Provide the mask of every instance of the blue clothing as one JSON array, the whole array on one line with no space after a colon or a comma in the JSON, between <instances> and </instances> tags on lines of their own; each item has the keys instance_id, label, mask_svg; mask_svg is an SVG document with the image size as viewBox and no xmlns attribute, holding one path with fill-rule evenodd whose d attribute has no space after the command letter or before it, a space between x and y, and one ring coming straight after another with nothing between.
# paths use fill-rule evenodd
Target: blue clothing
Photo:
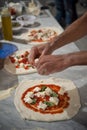
<instances>
[{"instance_id":1,"label":"blue clothing","mask_svg":"<svg viewBox=\"0 0 87 130\"><path fill-rule=\"evenodd\" d=\"M77 19L76 7L76 3L75 0L55 0L56 8L57 12L55 17L60 24L61 24L62 20L66 20L65 21L66 26L70 24L75 20Z\"/></svg>"}]
</instances>

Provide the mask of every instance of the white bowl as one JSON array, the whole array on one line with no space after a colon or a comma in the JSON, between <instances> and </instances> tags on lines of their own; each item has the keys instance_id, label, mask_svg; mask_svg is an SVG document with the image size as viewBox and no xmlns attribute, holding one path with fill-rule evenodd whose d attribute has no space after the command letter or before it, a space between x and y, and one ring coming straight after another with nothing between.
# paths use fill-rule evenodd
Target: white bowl
<instances>
[{"instance_id":1,"label":"white bowl","mask_svg":"<svg viewBox=\"0 0 87 130\"><path fill-rule=\"evenodd\" d=\"M12 19L12 28L13 32L18 32L22 29L23 25L23 24L17 21L13 21Z\"/></svg>"},{"instance_id":2,"label":"white bowl","mask_svg":"<svg viewBox=\"0 0 87 130\"><path fill-rule=\"evenodd\" d=\"M18 17L17 16L16 20L26 26L30 24L34 24L35 20L36 20L36 16L32 15L22 15Z\"/></svg>"}]
</instances>

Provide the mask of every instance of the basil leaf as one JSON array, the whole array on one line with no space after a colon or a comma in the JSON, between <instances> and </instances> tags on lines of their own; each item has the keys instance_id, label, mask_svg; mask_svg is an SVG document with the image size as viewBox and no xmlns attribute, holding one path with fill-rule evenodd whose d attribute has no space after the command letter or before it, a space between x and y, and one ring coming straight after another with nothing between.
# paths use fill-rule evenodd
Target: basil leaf
<instances>
[{"instance_id":1,"label":"basil leaf","mask_svg":"<svg viewBox=\"0 0 87 130\"><path fill-rule=\"evenodd\" d=\"M16 56L17 59L20 59L20 56Z\"/></svg>"},{"instance_id":2,"label":"basil leaf","mask_svg":"<svg viewBox=\"0 0 87 130\"><path fill-rule=\"evenodd\" d=\"M46 90L44 89L48 88L46 86L42 86L41 90L39 91L42 92Z\"/></svg>"},{"instance_id":3,"label":"basil leaf","mask_svg":"<svg viewBox=\"0 0 87 130\"><path fill-rule=\"evenodd\" d=\"M36 99L33 99L33 102L30 104L35 104L36 103Z\"/></svg>"},{"instance_id":4,"label":"basil leaf","mask_svg":"<svg viewBox=\"0 0 87 130\"><path fill-rule=\"evenodd\" d=\"M58 97L58 94L57 93L53 91L51 95L49 96L54 97Z\"/></svg>"},{"instance_id":5,"label":"basil leaf","mask_svg":"<svg viewBox=\"0 0 87 130\"><path fill-rule=\"evenodd\" d=\"M44 101L45 104L49 107L56 105L55 104L51 102L47 101Z\"/></svg>"}]
</instances>

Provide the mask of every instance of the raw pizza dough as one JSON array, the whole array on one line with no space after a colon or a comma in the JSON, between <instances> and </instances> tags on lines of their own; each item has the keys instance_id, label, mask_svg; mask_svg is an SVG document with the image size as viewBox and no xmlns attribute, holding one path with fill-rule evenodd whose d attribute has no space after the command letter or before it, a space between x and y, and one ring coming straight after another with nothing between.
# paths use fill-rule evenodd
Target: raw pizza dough
<instances>
[{"instance_id":1,"label":"raw pizza dough","mask_svg":"<svg viewBox=\"0 0 87 130\"><path fill-rule=\"evenodd\" d=\"M41 30L45 30L43 29L47 30L47 35L48 33L48 31L49 29L56 32L56 35L54 37L58 36L61 32L59 28L53 27L39 27L41 28L37 28L29 29L28 32L24 33L20 36L18 36L19 38L27 41L27 43L34 45L38 45L42 44L47 43L49 42L48 38L44 38L46 39L43 41L37 42L39 41L32 41L31 38L30 39L28 35L30 35L32 31L37 30L35 31ZM39 38L41 36L38 32ZM13 36L16 37L17 39L17 36ZM50 35L49 38L51 37Z\"/></svg>"},{"instance_id":2,"label":"raw pizza dough","mask_svg":"<svg viewBox=\"0 0 87 130\"><path fill-rule=\"evenodd\" d=\"M11 94L16 87L17 86L13 86L13 87L6 90L0 90L0 100L3 100L9 97L10 95L11 97Z\"/></svg>"},{"instance_id":3,"label":"raw pizza dough","mask_svg":"<svg viewBox=\"0 0 87 130\"><path fill-rule=\"evenodd\" d=\"M9 56L5 61L5 65L4 66L5 70L9 72L9 73L16 74L26 74L30 73L28 74L32 73L37 72L35 68L30 67L29 69L24 69L23 67L19 68L16 68L14 63L11 62L9 58ZM26 51L31 51L28 49L23 49L25 50L20 50L14 53L14 55L18 56L22 54Z\"/></svg>"},{"instance_id":4,"label":"raw pizza dough","mask_svg":"<svg viewBox=\"0 0 87 130\"><path fill-rule=\"evenodd\" d=\"M53 78L48 78L50 79L34 80L28 80L28 81L26 80L20 83L16 90L15 94L14 103L16 107L16 108L19 112L23 119L33 120L40 121L48 121L46 122L61 120L65 120L70 119L77 114L81 106L80 104L80 100L78 91L76 87L73 83L72 81L65 79L55 78L57 79ZM31 109L27 108L23 103L21 99L22 95L27 89L36 85L40 85L38 84L53 84L61 86L63 89L63 90L67 92L70 98L69 104L71 104L67 107L69 108L63 109L65 110L61 113L51 114L43 114L39 112L36 112Z\"/></svg>"}]
</instances>

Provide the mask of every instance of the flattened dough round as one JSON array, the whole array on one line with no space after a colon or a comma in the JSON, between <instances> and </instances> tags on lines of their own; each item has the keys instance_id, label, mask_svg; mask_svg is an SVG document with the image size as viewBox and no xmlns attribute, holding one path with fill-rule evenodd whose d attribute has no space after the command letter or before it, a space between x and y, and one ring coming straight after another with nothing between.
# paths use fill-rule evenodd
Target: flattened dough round
<instances>
[{"instance_id":1,"label":"flattened dough round","mask_svg":"<svg viewBox=\"0 0 87 130\"><path fill-rule=\"evenodd\" d=\"M39 41L32 41L29 36L29 34L30 36L32 31L44 30L44 29L48 31L49 29L53 31L55 31L57 36L61 33L61 30L59 28L53 27L41 27L37 28L29 29L29 31L26 31L28 32L21 34L23 35L18 36L21 38L19 39L25 39L23 40L28 41L26 42L32 45L37 45L44 44L49 42L48 38L47 38L43 41L37 42ZM37 34L40 38L40 34L38 33ZM55 36L54 35L54 37L55 37Z\"/></svg>"},{"instance_id":2,"label":"flattened dough round","mask_svg":"<svg viewBox=\"0 0 87 130\"><path fill-rule=\"evenodd\" d=\"M80 107L81 107L79 94L77 89L73 82L69 80L65 79L55 78L57 79L53 78L48 78L50 79L34 80L26 80L21 82L17 88L15 94L14 103L16 107L16 108L19 112L23 119L33 120L40 121L45 121L49 122L52 121L65 120L70 119L78 113ZM70 104L68 108L64 109L63 113L51 114L43 114L39 112L36 112L31 109L27 108L24 104L23 106L23 103L21 99L23 93L29 88L35 85L39 85L40 84L53 84L58 85L64 88L64 89L68 94L70 98L69 104L70 102Z\"/></svg>"},{"instance_id":3,"label":"flattened dough round","mask_svg":"<svg viewBox=\"0 0 87 130\"><path fill-rule=\"evenodd\" d=\"M32 73L37 72L35 68L30 67L29 69L20 68L16 69L14 64L12 63L11 62L9 58L8 57L5 61L5 65L4 66L5 70L9 72L10 73L18 75L19 74L28 74ZM31 51L28 49L23 49L25 50L20 50L14 53L14 55L21 55L22 54L26 51Z\"/></svg>"}]
</instances>

